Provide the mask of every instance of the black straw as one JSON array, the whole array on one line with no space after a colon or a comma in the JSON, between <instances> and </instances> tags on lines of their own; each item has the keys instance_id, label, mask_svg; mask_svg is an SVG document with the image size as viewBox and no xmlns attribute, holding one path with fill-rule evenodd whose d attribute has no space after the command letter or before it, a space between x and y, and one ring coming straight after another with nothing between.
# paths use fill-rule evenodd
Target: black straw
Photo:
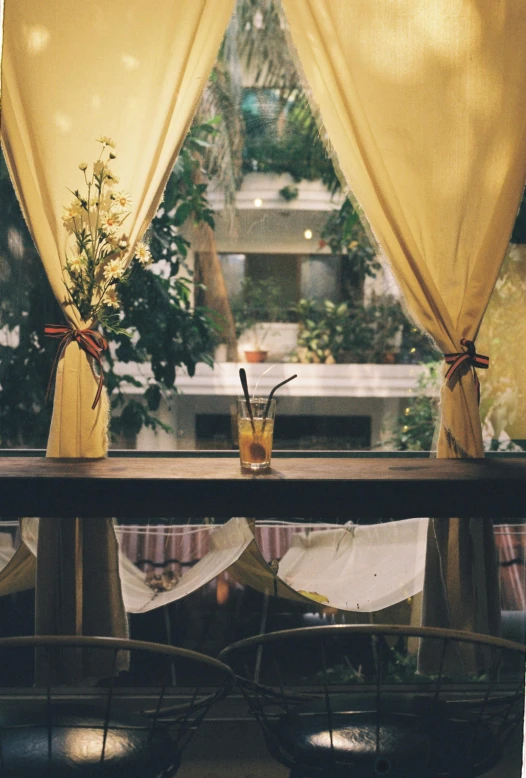
<instances>
[{"instance_id":1,"label":"black straw","mask_svg":"<svg viewBox=\"0 0 526 778\"><path fill-rule=\"evenodd\" d=\"M256 433L250 399L246 374L244 368L240 368L239 373L240 379L242 386L246 402L247 408L251 423L253 434L255 435Z\"/></svg>"},{"instance_id":2,"label":"black straw","mask_svg":"<svg viewBox=\"0 0 526 778\"><path fill-rule=\"evenodd\" d=\"M294 375L286 379L275 386L271 391L268 398L264 413L262 431L264 430L267 418L267 416L273 396L277 389L289 382L297 377L297 374Z\"/></svg>"}]
</instances>

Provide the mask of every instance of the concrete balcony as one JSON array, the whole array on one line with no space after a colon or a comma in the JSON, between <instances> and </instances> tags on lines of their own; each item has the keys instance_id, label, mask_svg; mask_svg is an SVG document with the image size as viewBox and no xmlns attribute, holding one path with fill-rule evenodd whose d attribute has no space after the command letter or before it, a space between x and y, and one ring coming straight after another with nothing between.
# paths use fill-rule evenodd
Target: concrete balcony
<instances>
[{"instance_id":1,"label":"concrete balcony","mask_svg":"<svg viewBox=\"0 0 526 778\"><path fill-rule=\"evenodd\" d=\"M211 183L208 194L210 203L218 215L215 231L216 244L219 252L234 253L260 252L267 253L275 252L294 253L304 255L325 253L330 254L329 247L320 248L320 235L331 211L338 210L343 200L341 192L332 197L320 180L295 182L289 174L274 174L252 173L245 176L235 202L236 216L235 225L230 224L230 218L222 218L225 205L223 193ZM279 194L286 186L298 189L298 196L288 202ZM305 230L310 230L311 238L305 238Z\"/></svg>"},{"instance_id":2,"label":"concrete balcony","mask_svg":"<svg viewBox=\"0 0 526 778\"><path fill-rule=\"evenodd\" d=\"M258 383L257 394L266 395L280 381L296 372L298 378L280 390L280 397L331 397L396 398L411 397L418 389L418 380L424 369L419 365L347 364L310 364L276 363L242 364L216 362L213 368L199 364L193 377L180 373L177 382L177 387L185 395L212 395L235 396L240 395L239 367L245 367L251 392Z\"/></svg>"}]
</instances>

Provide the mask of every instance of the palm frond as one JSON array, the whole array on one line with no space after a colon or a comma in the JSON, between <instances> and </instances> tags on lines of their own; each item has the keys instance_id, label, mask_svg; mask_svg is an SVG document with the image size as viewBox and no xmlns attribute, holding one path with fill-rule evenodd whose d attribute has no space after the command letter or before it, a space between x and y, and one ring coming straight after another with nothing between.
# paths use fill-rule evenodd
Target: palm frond
<instances>
[{"instance_id":1,"label":"palm frond","mask_svg":"<svg viewBox=\"0 0 526 778\"><path fill-rule=\"evenodd\" d=\"M236 11L237 18L238 46L239 56L245 71L245 86L256 86L277 89L289 94L300 87L300 81L290 51L285 32L286 24L277 5L274 0L238 0Z\"/></svg>"}]
</instances>

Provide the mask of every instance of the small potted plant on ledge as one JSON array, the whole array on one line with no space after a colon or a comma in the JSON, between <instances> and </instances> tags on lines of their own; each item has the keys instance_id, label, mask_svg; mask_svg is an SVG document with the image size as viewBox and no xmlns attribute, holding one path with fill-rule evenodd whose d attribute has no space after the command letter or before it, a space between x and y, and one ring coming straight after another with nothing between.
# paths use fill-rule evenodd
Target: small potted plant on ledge
<instances>
[{"instance_id":1,"label":"small potted plant on ledge","mask_svg":"<svg viewBox=\"0 0 526 778\"><path fill-rule=\"evenodd\" d=\"M236 325L236 334L238 339L243 336L240 348L244 353L247 362L264 362L269 352L266 342L268 336L276 322L281 322L285 320L287 311L283 311L281 290L278 283L272 279L256 280L245 278L240 294L233 300L231 306Z\"/></svg>"}]
</instances>

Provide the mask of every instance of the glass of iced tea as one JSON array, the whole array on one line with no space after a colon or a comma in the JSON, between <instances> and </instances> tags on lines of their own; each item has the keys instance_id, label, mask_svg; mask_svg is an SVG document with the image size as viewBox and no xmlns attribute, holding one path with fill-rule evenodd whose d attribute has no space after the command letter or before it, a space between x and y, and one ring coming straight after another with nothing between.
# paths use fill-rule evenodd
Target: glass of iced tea
<instances>
[{"instance_id":1,"label":"glass of iced tea","mask_svg":"<svg viewBox=\"0 0 526 778\"><path fill-rule=\"evenodd\" d=\"M240 452L241 466L254 471L261 471L270 468L272 449L276 402L272 399L265 416L265 411L267 407L267 398L251 398L250 405L252 412L252 420L249 414L246 400L238 397L237 404L237 416L239 448Z\"/></svg>"}]
</instances>

